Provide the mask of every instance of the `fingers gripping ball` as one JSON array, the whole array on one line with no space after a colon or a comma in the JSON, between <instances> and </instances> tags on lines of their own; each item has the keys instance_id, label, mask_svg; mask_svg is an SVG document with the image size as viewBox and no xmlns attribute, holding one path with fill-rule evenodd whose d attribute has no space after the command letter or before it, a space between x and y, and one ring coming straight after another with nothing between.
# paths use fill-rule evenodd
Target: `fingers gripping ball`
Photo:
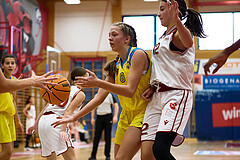
<instances>
[{"instance_id":1,"label":"fingers gripping ball","mask_svg":"<svg viewBox=\"0 0 240 160\"><path fill-rule=\"evenodd\" d=\"M45 86L49 88L48 89L52 91L52 93L43 89L40 89L40 92L41 96L47 103L54 104L58 105L64 102L68 99L70 92L70 84L68 80L64 77L60 75L51 75L47 78L56 77L59 79L49 81L52 83L56 83L59 84L54 86L52 85L47 85Z\"/></svg>"}]
</instances>

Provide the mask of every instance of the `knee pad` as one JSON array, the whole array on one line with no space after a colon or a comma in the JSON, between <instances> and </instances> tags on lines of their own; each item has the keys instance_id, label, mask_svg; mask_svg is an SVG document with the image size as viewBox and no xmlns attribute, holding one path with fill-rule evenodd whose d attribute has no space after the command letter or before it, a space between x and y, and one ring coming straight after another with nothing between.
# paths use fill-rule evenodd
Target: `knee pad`
<instances>
[{"instance_id":1,"label":"knee pad","mask_svg":"<svg viewBox=\"0 0 240 160\"><path fill-rule=\"evenodd\" d=\"M160 132L156 134L156 136L152 149L153 149L153 153L156 159L157 160L175 160L175 159L170 152L171 145L172 141L171 143L171 138L169 138L169 133L165 134L167 133L160 133Z\"/></svg>"},{"instance_id":2,"label":"knee pad","mask_svg":"<svg viewBox=\"0 0 240 160\"><path fill-rule=\"evenodd\" d=\"M155 141L152 148L153 149L153 153L155 157L157 160L162 158L164 154L165 151L166 153L166 149L165 144L159 141Z\"/></svg>"}]
</instances>

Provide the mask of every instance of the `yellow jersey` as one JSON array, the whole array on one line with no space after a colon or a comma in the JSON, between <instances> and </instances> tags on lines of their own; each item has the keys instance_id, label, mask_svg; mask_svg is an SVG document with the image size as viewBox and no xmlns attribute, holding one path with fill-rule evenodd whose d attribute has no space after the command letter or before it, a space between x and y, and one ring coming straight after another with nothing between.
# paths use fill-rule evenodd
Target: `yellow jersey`
<instances>
[{"instance_id":1,"label":"yellow jersey","mask_svg":"<svg viewBox=\"0 0 240 160\"><path fill-rule=\"evenodd\" d=\"M147 70L143 73L139 83L136 91L133 97L131 98L130 98L123 96L118 95L120 103L122 108L126 110L131 110L146 109L147 105L148 102L144 100L141 96L144 91L149 87L149 83L151 74L151 67L152 63L147 53L144 50L145 53L148 57L149 61L149 65ZM124 61L122 62L119 57L119 59L116 63L116 67L118 68L118 72L115 76L115 84L123 85L127 85L128 81L128 76L131 66L131 59L135 51L140 49L141 50L140 48L132 47L130 46L128 50L128 53Z\"/></svg>"},{"instance_id":2,"label":"yellow jersey","mask_svg":"<svg viewBox=\"0 0 240 160\"><path fill-rule=\"evenodd\" d=\"M13 97L11 93L7 92L5 93L1 93L0 96L0 112L5 112L12 116L15 115L16 112L15 107L13 101ZM12 75L10 79L15 79Z\"/></svg>"}]
</instances>

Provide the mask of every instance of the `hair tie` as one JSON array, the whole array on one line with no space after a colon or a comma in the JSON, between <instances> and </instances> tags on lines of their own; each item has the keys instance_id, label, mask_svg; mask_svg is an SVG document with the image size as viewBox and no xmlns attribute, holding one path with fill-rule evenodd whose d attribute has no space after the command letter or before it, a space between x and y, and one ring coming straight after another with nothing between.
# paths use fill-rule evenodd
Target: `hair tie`
<instances>
[{"instance_id":1,"label":"hair tie","mask_svg":"<svg viewBox=\"0 0 240 160\"><path fill-rule=\"evenodd\" d=\"M185 15L180 19L183 20L186 18L187 18L188 14L188 7L187 10L185 13Z\"/></svg>"}]
</instances>

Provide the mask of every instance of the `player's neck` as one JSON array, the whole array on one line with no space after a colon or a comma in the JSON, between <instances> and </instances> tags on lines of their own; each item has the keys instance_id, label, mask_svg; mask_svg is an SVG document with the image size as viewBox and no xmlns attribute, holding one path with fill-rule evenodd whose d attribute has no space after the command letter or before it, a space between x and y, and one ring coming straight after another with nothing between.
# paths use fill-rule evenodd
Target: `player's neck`
<instances>
[{"instance_id":1,"label":"player's neck","mask_svg":"<svg viewBox=\"0 0 240 160\"><path fill-rule=\"evenodd\" d=\"M12 78L11 77L11 74L9 73L4 72L4 76L8 79Z\"/></svg>"}]
</instances>

